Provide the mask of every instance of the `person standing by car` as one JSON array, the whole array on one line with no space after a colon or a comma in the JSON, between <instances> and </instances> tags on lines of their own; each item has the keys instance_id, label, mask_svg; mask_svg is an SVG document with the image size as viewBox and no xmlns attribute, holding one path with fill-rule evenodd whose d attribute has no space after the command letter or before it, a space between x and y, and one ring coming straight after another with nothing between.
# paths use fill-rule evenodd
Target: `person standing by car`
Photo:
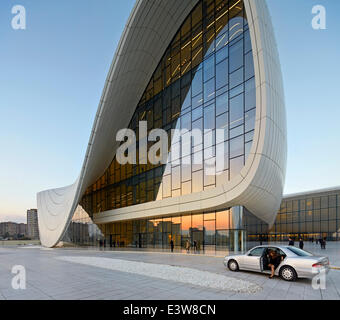
<instances>
[{"instance_id":1,"label":"person standing by car","mask_svg":"<svg viewBox=\"0 0 340 320\"><path fill-rule=\"evenodd\" d=\"M300 238L299 243L299 248L303 250L304 246L304 243L302 238Z\"/></svg>"},{"instance_id":2,"label":"person standing by car","mask_svg":"<svg viewBox=\"0 0 340 320\"><path fill-rule=\"evenodd\" d=\"M289 237L289 244L287 245L291 246L294 246L294 240L293 239Z\"/></svg>"},{"instance_id":3,"label":"person standing by car","mask_svg":"<svg viewBox=\"0 0 340 320\"><path fill-rule=\"evenodd\" d=\"M268 258L268 268L269 266L271 270L271 274L269 278L271 279L273 278L275 273L275 269L278 267L283 259L283 256L279 254L275 251L274 250L270 250Z\"/></svg>"}]
</instances>

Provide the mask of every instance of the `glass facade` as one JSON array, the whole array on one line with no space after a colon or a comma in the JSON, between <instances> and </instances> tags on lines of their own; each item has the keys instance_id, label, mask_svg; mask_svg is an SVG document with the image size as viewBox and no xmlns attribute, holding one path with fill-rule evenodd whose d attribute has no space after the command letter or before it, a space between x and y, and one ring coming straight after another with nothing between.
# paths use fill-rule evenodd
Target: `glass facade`
<instances>
[{"instance_id":1,"label":"glass facade","mask_svg":"<svg viewBox=\"0 0 340 320\"><path fill-rule=\"evenodd\" d=\"M252 144L255 122L255 82L252 50L248 26L242 0L205 0L200 1L185 21L166 50L149 83L136 109L128 127L136 133L137 147L137 164L120 164L114 159L104 174L93 185L88 188L80 203L89 215L109 210L203 191L225 183L239 173L244 165ZM139 121L147 121L148 132L159 127L168 133L168 162L164 164L142 164L139 152L143 137L139 137ZM184 136L171 135L172 129L191 130L198 129L204 134L200 142ZM222 165L216 166L216 161L222 160ZM148 149L152 146L149 142Z\"/></svg>"},{"instance_id":2,"label":"glass facade","mask_svg":"<svg viewBox=\"0 0 340 320\"><path fill-rule=\"evenodd\" d=\"M194 243L196 242L198 252L212 252L221 251L226 252L233 251L237 248L243 251L247 249L247 245L246 241L249 231L246 227L242 229L235 229L239 222L239 219L246 221L255 221L260 224L258 219L245 209L240 218L233 215L232 210L223 210L194 214L176 216L158 217L150 219L144 219L124 221L105 224L95 225L81 207L78 207L76 214L65 235L63 241L70 242L82 246L104 246L111 249L118 248L135 248L139 249L143 248L160 250L170 248L170 241L172 240L174 244L175 250L185 250L187 241L189 241L191 247L190 250L194 251Z\"/></svg>"},{"instance_id":3,"label":"glass facade","mask_svg":"<svg viewBox=\"0 0 340 320\"><path fill-rule=\"evenodd\" d=\"M178 216L174 211L173 216L111 223L95 226L92 221L93 214L115 209L203 191L226 183L239 173L243 167L251 148L254 134L256 106L254 69L252 49L248 25L242 0L201 0L186 19L166 50L143 94L136 108L129 125L136 135L137 163L121 165L115 157L108 169L93 185L89 186L81 200L79 209L73 218L65 238L81 245L97 245L105 243L106 247L168 248L172 239L176 248L184 248L187 240L192 244L196 241L202 250L232 250L236 247L243 248L247 231L238 225L238 231L234 230L231 212L228 207L224 210L198 213ZM168 133L168 160L166 164L152 164L149 160L141 158L141 146L145 141L145 137L139 135L140 121L146 121L148 133L153 129L161 128ZM197 128L202 134L202 140L187 139L186 135ZM171 135L173 129L188 130L182 135ZM147 148L149 151L152 145L148 142ZM216 163L222 159L222 166Z\"/></svg>"},{"instance_id":4,"label":"glass facade","mask_svg":"<svg viewBox=\"0 0 340 320\"><path fill-rule=\"evenodd\" d=\"M283 199L282 203L275 222L269 233L265 231L265 225L261 223L252 223L249 227L249 232L248 236L251 241L259 241L261 236L266 240L273 241L287 241L289 237L297 239L301 237L305 240L314 240L322 238L326 238L330 241L336 241L340 240L340 190L334 190L295 196Z\"/></svg>"}]
</instances>

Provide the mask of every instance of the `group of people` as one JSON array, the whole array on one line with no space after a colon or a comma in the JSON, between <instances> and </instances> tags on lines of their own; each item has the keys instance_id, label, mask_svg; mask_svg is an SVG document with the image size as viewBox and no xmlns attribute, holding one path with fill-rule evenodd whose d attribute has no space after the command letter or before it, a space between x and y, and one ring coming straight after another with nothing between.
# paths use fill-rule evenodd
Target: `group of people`
<instances>
[{"instance_id":1,"label":"group of people","mask_svg":"<svg viewBox=\"0 0 340 320\"><path fill-rule=\"evenodd\" d=\"M316 244L320 243L321 249L326 249L326 238L321 238L316 240ZM303 250L304 246L304 242L302 238L300 238L299 241L299 248ZM289 246L294 246L295 243L293 239L291 238L289 238Z\"/></svg>"},{"instance_id":2,"label":"group of people","mask_svg":"<svg viewBox=\"0 0 340 320\"><path fill-rule=\"evenodd\" d=\"M185 248L187 253L190 253L191 246L193 249L194 253L200 253L201 247L200 241L198 240L197 242L195 239L192 245L189 240L186 240L185 244ZM174 242L171 238L170 243L170 247L172 253L174 250Z\"/></svg>"},{"instance_id":3,"label":"group of people","mask_svg":"<svg viewBox=\"0 0 340 320\"><path fill-rule=\"evenodd\" d=\"M195 253L200 253L201 245L199 239L197 242L195 239L192 245L194 252ZM185 244L185 248L187 253L190 253L191 245L191 244L189 240L186 240Z\"/></svg>"},{"instance_id":4,"label":"group of people","mask_svg":"<svg viewBox=\"0 0 340 320\"><path fill-rule=\"evenodd\" d=\"M319 242L321 249L326 249L326 238L321 238L316 240L316 244L318 244Z\"/></svg>"}]
</instances>

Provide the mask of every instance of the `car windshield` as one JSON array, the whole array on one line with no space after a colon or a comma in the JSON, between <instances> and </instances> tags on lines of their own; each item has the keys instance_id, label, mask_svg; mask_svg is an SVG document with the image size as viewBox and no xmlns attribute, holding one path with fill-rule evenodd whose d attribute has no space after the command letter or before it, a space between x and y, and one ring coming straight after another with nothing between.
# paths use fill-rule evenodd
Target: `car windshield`
<instances>
[{"instance_id":1,"label":"car windshield","mask_svg":"<svg viewBox=\"0 0 340 320\"><path fill-rule=\"evenodd\" d=\"M288 247L286 248L295 254L299 256L313 256L312 254L308 252L295 247Z\"/></svg>"}]
</instances>

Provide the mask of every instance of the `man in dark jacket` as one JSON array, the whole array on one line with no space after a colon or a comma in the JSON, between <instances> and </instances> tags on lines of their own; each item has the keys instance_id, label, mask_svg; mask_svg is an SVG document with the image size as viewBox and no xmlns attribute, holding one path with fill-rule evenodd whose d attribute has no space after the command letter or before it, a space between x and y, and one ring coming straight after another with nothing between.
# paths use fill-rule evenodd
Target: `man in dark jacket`
<instances>
[{"instance_id":1,"label":"man in dark jacket","mask_svg":"<svg viewBox=\"0 0 340 320\"><path fill-rule=\"evenodd\" d=\"M289 244L287 245L291 246L294 246L294 240L293 239L289 237Z\"/></svg>"},{"instance_id":2,"label":"man in dark jacket","mask_svg":"<svg viewBox=\"0 0 340 320\"><path fill-rule=\"evenodd\" d=\"M304 246L304 243L302 238L300 238L299 241L299 248L303 250Z\"/></svg>"}]
</instances>

